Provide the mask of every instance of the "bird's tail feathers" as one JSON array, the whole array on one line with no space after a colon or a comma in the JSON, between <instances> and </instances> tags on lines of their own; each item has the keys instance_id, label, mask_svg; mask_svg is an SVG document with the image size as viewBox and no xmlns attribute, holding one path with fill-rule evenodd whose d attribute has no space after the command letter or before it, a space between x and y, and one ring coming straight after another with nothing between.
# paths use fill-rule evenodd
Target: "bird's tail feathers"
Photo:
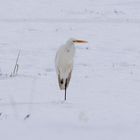
<instances>
[{"instance_id":1,"label":"bird's tail feathers","mask_svg":"<svg viewBox=\"0 0 140 140\"><path fill-rule=\"evenodd\" d=\"M65 90L65 88L67 88L69 84L71 77L71 73L73 72L70 72L67 78L60 78L60 75L58 75L58 78L59 86L61 90Z\"/></svg>"}]
</instances>

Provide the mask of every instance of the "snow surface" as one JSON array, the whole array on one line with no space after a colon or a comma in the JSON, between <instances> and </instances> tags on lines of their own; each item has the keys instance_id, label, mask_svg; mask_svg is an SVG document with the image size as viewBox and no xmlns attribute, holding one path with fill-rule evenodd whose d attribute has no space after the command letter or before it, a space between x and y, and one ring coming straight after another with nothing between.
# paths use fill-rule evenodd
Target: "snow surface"
<instances>
[{"instance_id":1,"label":"snow surface","mask_svg":"<svg viewBox=\"0 0 140 140\"><path fill-rule=\"evenodd\" d=\"M72 0L68 1L64 0L5 0L0 2L0 139L4 140L84 140L140 140L140 0ZM64 92L59 90L54 64L54 60L56 52L60 45L71 37L88 40L88 44L81 47L77 46L74 68L71 81L68 90L67 102L63 102L64 96ZM19 49L21 53L19 60L19 70L17 77L9 77L13 69Z\"/></svg>"}]
</instances>

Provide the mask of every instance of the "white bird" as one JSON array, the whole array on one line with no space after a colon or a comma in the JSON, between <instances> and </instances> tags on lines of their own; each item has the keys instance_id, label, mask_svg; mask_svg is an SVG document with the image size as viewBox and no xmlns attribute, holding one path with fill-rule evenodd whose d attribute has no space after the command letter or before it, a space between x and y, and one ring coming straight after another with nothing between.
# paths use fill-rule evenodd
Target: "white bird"
<instances>
[{"instance_id":1,"label":"white bird","mask_svg":"<svg viewBox=\"0 0 140 140\"><path fill-rule=\"evenodd\" d=\"M58 78L59 86L61 90L65 90L65 98L64 98L66 101L66 91L70 81L73 68L74 57L75 53L75 43L87 43L87 41L74 39L70 38L72 39L70 39L63 45L59 48L56 54L55 61L55 65Z\"/></svg>"}]
</instances>

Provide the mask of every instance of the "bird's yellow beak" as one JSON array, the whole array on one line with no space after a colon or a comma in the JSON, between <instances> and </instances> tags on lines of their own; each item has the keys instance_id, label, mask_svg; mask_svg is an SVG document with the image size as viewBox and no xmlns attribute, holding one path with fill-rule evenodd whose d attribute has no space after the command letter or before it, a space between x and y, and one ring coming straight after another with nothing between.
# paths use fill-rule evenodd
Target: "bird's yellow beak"
<instances>
[{"instance_id":1,"label":"bird's yellow beak","mask_svg":"<svg viewBox=\"0 0 140 140\"><path fill-rule=\"evenodd\" d=\"M74 40L73 43L88 43L88 41L82 40Z\"/></svg>"}]
</instances>

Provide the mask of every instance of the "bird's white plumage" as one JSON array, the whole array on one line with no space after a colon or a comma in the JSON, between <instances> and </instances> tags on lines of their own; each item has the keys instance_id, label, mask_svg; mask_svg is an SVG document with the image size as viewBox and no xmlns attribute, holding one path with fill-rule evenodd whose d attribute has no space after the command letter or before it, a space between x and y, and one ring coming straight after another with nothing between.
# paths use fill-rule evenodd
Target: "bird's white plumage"
<instances>
[{"instance_id":1,"label":"bird's white plumage","mask_svg":"<svg viewBox=\"0 0 140 140\"><path fill-rule=\"evenodd\" d=\"M60 47L56 54L55 63L56 70L59 80L61 80L63 79L63 83L60 83L60 81L59 82L60 89L65 89L65 80L68 79L70 80L71 73L73 68L73 64L75 52L74 42L72 41L75 39L69 39L65 44ZM68 82L69 84L69 81Z\"/></svg>"}]
</instances>

